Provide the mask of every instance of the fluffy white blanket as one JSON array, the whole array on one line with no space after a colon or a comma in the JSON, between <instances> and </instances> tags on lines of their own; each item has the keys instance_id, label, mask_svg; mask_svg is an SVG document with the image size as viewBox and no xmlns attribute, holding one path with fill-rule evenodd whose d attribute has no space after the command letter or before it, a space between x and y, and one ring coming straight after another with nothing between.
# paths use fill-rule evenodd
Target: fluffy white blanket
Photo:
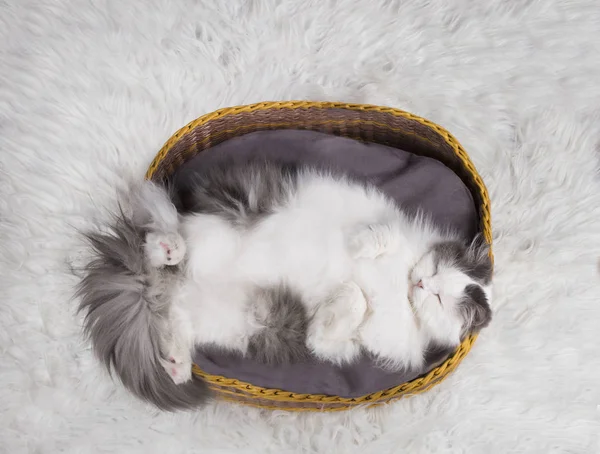
<instances>
[{"instance_id":1,"label":"fluffy white blanket","mask_svg":"<svg viewBox=\"0 0 600 454\"><path fill-rule=\"evenodd\" d=\"M222 453L349 452L599 453L600 411L600 343L598 333L600 314L600 181L598 170L600 127L600 7L597 0L491 1L301 0L9 0L0 2L0 447L2 453ZM449 128L467 148L490 189L493 206L497 264L495 322L482 335L471 354L448 380L427 394L375 410L361 410L340 414L286 414L218 404L192 415L160 415L133 399L100 369L80 335L80 322L70 295L77 279L68 267L82 250L75 231L101 221L115 201L114 192L129 175L141 176L156 151L175 130L197 116L223 106L280 99L336 100L390 105L417 113Z\"/></svg>"}]
</instances>

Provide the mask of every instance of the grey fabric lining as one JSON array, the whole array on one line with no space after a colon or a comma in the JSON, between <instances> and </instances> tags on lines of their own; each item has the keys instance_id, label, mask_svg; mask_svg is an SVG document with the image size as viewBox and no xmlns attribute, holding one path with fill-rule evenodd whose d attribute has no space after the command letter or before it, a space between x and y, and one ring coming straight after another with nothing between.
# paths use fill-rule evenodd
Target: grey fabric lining
<instances>
[{"instance_id":1,"label":"grey fabric lining","mask_svg":"<svg viewBox=\"0 0 600 454\"><path fill-rule=\"evenodd\" d=\"M256 156L288 162L297 162L337 168L353 174L366 176L407 210L421 209L430 215L436 223L456 230L467 239L473 238L477 230L477 209L470 193L459 177L439 161L383 145L362 143L354 140L311 131L287 130L276 130L251 133L226 141L199 154L180 167L171 179L176 189L183 188L189 184L190 177L198 168L214 165L220 162L243 162ZM340 367L312 360L304 363L277 367L267 367L234 355L216 351L198 350L195 359L196 364L207 373L233 378L266 388L275 388L297 393L324 394L346 397L356 397L389 388L418 377L432 368L432 363L422 370L390 373L378 368L370 358L365 357L350 366Z\"/></svg>"}]
</instances>

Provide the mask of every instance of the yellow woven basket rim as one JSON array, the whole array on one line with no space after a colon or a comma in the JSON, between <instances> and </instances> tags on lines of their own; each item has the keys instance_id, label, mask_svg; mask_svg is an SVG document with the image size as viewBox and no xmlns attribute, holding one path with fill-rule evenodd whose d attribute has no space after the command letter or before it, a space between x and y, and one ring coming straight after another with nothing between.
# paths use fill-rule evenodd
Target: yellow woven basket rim
<instances>
[{"instance_id":1,"label":"yellow woven basket rim","mask_svg":"<svg viewBox=\"0 0 600 454\"><path fill-rule=\"evenodd\" d=\"M339 411L363 405L371 405L385 403L394 398L418 394L428 390L442 381L457 367L470 350L478 336L474 334L464 339L453 355L441 364L424 375L413 380L388 389L354 398L350 398L321 394L304 394L269 388L264 388L232 378L208 374L194 364L194 374L204 379L213 390L219 394L223 400L232 401L262 408L293 411ZM405 118L419 123L434 131L446 141L471 175L481 195L482 204L480 208L482 231L484 238L490 246L490 257L493 262L490 202L487 190L468 155L455 137L444 128L426 119L399 109L375 105L332 102L306 101L273 101L223 108L204 115L190 122L171 136L159 151L146 172L146 178L151 179L161 162L177 142L188 132L213 120L227 116L264 110L295 109L343 109L355 111L375 111ZM278 406L277 403L301 404L307 402L315 405L311 407ZM261 403L265 401L272 402L272 405Z\"/></svg>"}]
</instances>

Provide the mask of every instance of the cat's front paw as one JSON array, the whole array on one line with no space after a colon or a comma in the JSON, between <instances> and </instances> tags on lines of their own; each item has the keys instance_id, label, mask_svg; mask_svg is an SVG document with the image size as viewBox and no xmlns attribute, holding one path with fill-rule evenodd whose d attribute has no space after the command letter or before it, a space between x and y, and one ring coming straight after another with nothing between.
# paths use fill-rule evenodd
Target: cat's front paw
<instances>
[{"instance_id":1,"label":"cat's front paw","mask_svg":"<svg viewBox=\"0 0 600 454\"><path fill-rule=\"evenodd\" d=\"M384 224L376 224L362 227L351 234L348 240L348 246L351 257L355 259L374 259L385 253L394 252L398 245L396 235L391 226Z\"/></svg>"},{"instance_id":2,"label":"cat's front paw","mask_svg":"<svg viewBox=\"0 0 600 454\"><path fill-rule=\"evenodd\" d=\"M182 236L177 233L167 233L169 234L151 232L146 235L145 250L146 255L151 265L155 267L168 266L173 266L179 264L184 258L186 251L186 246Z\"/></svg>"},{"instance_id":3,"label":"cat's front paw","mask_svg":"<svg viewBox=\"0 0 600 454\"><path fill-rule=\"evenodd\" d=\"M162 366L173 381L177 385L185 383L192 379L192 363L190 359L181 357L170 356L167 360L162 360L161 363Z\"/></svg>"}]
</instances>

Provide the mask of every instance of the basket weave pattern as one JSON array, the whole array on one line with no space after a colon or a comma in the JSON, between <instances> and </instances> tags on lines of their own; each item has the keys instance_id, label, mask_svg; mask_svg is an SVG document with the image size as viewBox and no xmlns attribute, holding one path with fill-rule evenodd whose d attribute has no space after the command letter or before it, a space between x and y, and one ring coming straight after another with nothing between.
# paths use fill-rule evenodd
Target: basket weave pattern
<instances>
[{"instance_id":1,"label":"basket weave pattern","mask_svg":"<svg viewBox=\"0 0 600 454\"><path fill-rule=\"evenodd\" d=\"M257 131L284 129L311 130L399 148L418 155L430 157L442 162L459 176L470 191L478 208L479 220L479 229L488 243L492 244L490 203L486 188L466 152L454 137L443 128L425 119L397 109L369 105L300 101L268 102L222 109L198 118L179 130L166 142L149 167L145 178L159 182L164 181L180 166L204 150L237 136ZM454 370L470 350L477 336L471 335L465 339L453 354L446 361L423 376L389 389L355 398L346 398L338 396L295 393L277 389L266 389L231 378L207 374L194 365L194 373L203 378L220 398L263 408L299 411L339 411L362 405L382 404L396 398L424 392L440 382Z\"/></svg>"}]
</instances>

